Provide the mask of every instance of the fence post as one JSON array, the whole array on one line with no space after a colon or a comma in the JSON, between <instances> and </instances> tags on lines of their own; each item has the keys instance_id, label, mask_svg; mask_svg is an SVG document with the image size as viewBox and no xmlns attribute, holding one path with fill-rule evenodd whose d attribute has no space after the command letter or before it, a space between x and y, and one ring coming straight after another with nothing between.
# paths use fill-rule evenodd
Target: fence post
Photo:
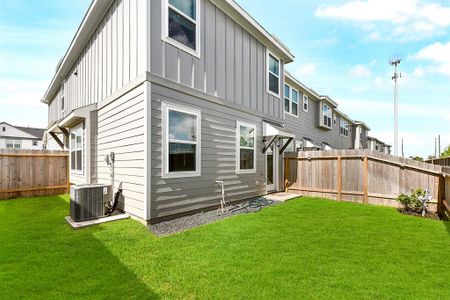
<instances>
[{"instance_id":1,"label":"fence post","mask_svg":"<svg viewBox=\"0 0 450 300\"><path fill-rule=\"evenodd\" d=\"M338 191L338 201L342 201L342 159L339 155L338 157Z\"/></svg>"},{"instance_id":2,"label":"fence post","mask_svg":"<svg viewBox=\"0 0 450 300\"><path fill-rule=\"evenodd\" d=\"M369 157L365 156L363 162L363 202L364 204L368 204L368 158Z\"/></svg>"},{"instance_id":3,"label":"fence post","mask_svg":"<svg viewBox=\"0 0 450 300\"><path fill-rule=\"evenodd\" d=\"M287 194L288 190L288 183L289 167L289 159L285 157L284 159L285 163L284 178L284 185L285 189L284 189Z\"/></svg>"}]
</instances>

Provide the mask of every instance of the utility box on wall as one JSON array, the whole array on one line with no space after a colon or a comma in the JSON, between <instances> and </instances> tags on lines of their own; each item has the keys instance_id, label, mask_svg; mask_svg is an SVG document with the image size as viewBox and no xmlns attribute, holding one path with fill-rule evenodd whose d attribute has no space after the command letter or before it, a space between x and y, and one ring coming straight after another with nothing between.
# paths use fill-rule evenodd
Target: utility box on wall
<instances>
[{"instance_id":1,"label":"utility box on wall","mask_svg":"<svg viewBox=\"0 0 450 300\"><path fill-rule=\"evenodd\" d=\"M70 194L70 216L73 222L80 222L100 218L105 216L107 203L109 203L112 199L112 190L111 185L104 185L96 184L94 185L76 185L71 187Z\"/></svg>"}]
</instances>

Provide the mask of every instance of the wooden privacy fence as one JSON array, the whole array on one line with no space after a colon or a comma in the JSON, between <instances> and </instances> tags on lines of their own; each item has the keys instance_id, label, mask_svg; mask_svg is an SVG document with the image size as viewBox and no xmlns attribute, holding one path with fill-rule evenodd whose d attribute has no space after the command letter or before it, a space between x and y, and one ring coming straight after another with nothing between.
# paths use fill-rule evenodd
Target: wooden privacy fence
<instances>
[{"instance_id":1,"label":"wooden privacy fence","mask_svg":"<svg viewBox=\"0 0 450 300\"><path fill-rule=\"evenodd\" d=\"M450 157L447 157L443 158L433 159L426 162L433 164L434 165L438 165L443 167L444 172L449 173L450 175Z\"/></svg>"},{"instance_id":2,"label":"wooden privacy fence","mask_svg":"<svg viewBox=\"0 0 450 300\"><path fill-rule=\"evenodd\" d=\"M66 193L70 187L68 178L69 176L68 153L63 151L5 150L0 149L0 199L8 199L20 197L27 197L53 195Z\"/></svg>"},{"instance_id":3,"label":"wooden privacy fence","mask_svg":"<svg viewBox=\"0 0 450 300\"><path fill-rule=\"evenodd\" d=\"M442 167L367 150L335 150L331 151L320 151L293 153L285 154L285 191L304 195L322 197L331 199L398 207L397 196L403 193L409 193L414 189L420 188L429 189L435 201L444 199L445 188L444 177L442 171Z\"/></svg>"}]
</instances>

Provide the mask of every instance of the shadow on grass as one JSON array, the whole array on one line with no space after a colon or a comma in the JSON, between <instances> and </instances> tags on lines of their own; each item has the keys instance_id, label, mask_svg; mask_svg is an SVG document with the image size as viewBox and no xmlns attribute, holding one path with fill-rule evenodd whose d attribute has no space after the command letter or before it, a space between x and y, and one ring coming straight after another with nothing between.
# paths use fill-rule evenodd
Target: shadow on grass
<instances>
[{"instance_id":1,"label":"shadow on grass","mask_svg":"<svg viewBox=\"0 0 450 300\"><path fill-rule=\"evenodd\" d=\"M48 197L2 201L0 205L0 235L2 239L0 246L0 282L2 282L2 293L5 298L28 298L33 297L52 298L158 298L158 296L152 291L100 241L95 236L103 227L97 227L75 231L67 224L64 218L68 213L67 197Z\"/></svg>"}]
</instances>

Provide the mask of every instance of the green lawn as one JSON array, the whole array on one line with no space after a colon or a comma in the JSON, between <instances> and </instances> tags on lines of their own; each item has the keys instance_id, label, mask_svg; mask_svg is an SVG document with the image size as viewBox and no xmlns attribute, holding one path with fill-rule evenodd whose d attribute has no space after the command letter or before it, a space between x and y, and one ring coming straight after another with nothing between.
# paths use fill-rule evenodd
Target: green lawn
<instances>
[{"instance_id":1,"label":"green lawn","mask_svg":"<svg viewBox=\"0 0 450 300\"><path fill-rule=\"evenodd\" d=\"M245 298L263 299L324 298L450 298L450 223L399 215L394 209L303 198L269 208L257 214L239 216L169 237L157 238L138 222L130 220L116 222L74 232L64 219L68 212L68 197L50 197L0 201L0 298L54 298Z\"/></svg>"}]
</instances>

